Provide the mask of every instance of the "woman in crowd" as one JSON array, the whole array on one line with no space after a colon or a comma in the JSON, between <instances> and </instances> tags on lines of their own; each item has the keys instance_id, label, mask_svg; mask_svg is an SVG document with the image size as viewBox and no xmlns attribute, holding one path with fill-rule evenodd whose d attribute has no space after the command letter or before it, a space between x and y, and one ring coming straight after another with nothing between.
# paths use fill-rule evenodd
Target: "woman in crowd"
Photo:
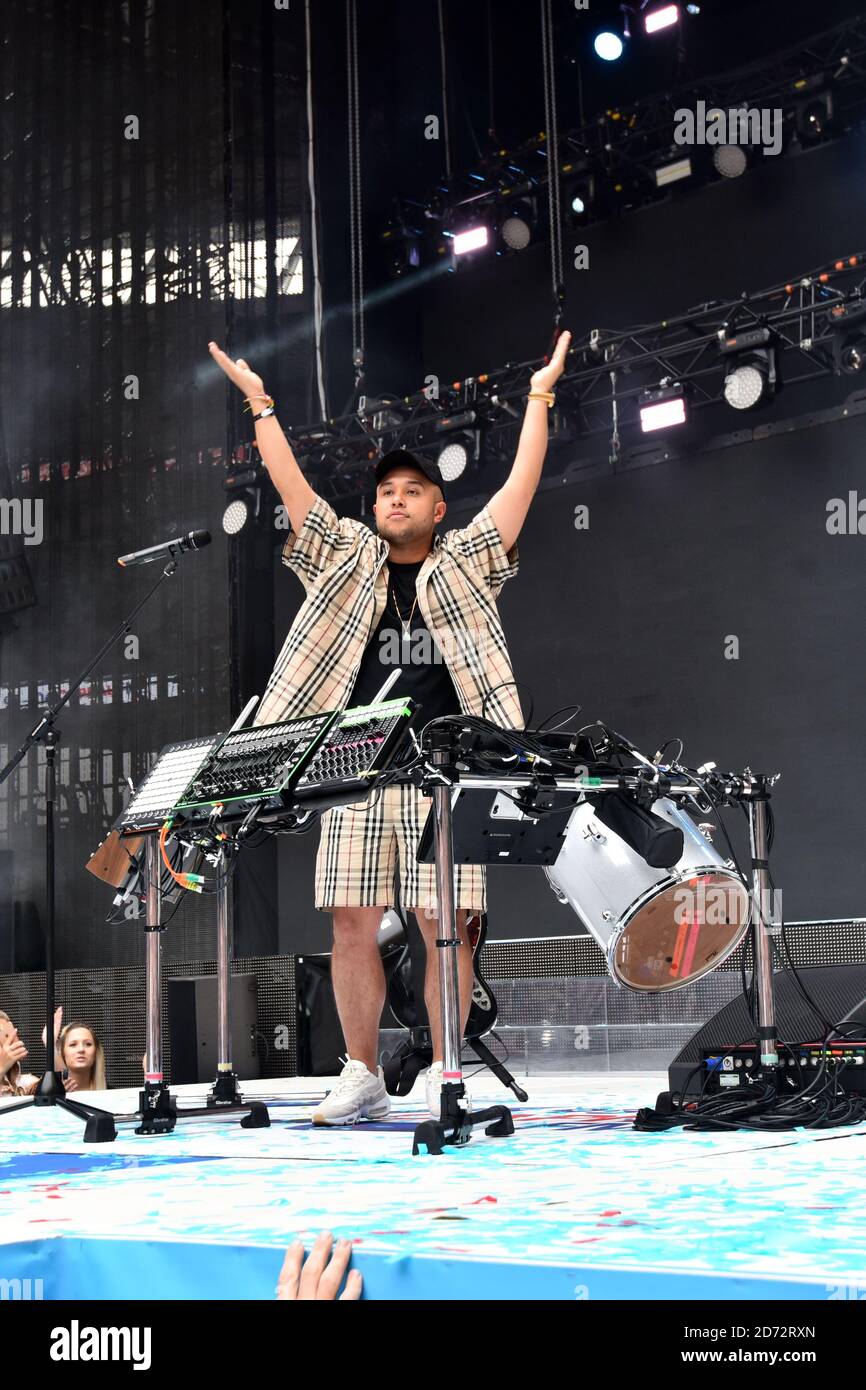
<instances>
[{"instance_id":1,"label":"woman in crowd","mask_svg":"<svg viewBox=\"0 0 866 1390\"><path fill-rule=\"evenodd\" d=\"M22 1072L22 1063L28 1054L25 1045L18 1036L17 1030L8 1015L0 1009L0 1097L31 1095L38 1085L38 1077Z\"/></svg>"},{"instance_id":2,"label":"woman in crowd","mask_svg":"<svg viewBox=\"0 0 866 1390\"><path fill-rule=\"evenodd\" d=\"M64 1083L67 1091L106 1090L107 1086L104 1051L102 1043L90 1026L80 1022L71 1022L60 1030L57 1042L57 1051L63 1070L69 1074Z\"/></svg>"}]
</instances>

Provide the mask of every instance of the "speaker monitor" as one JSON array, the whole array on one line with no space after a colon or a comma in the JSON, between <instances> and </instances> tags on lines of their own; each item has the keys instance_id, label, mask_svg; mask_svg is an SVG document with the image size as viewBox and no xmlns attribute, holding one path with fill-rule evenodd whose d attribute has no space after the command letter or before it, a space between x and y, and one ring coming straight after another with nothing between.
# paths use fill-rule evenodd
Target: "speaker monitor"
<instances>
[{"instance_id":1,"label":"speaker monitor","mask_svg":"<svg viewBox=\"0 0 866 1390\"><path fill-rule=\"evenodd\" d=\"M802 968L797 973L820 1012L816 1013L806 1001L791 971L777 972L774 976L777 1038L780 1043L794 1044L820 1042L826 1031L825 1019L835 1026L845 1024L848 1037L858 1036L850 1025L861 1025L860 1039L866 1037L866 963ZM703 1080L701 1062L704 1053L735 1048L754 1039L755 1029L745 998L741 993L717 1013L691 1038L669 1067L669 1090L699 1095Z\"/></svg>"},{"instance_id":2,"label":"speaker monitor","mask_svg":"<svg viewBox=\"0 0 866 1390\"><path fill-rule=\"evenodd\" d=\"M331 976L331 956L327 954L297 956L295 971L297 1010L297 1074L303 1076L330 1076L338 1074L343 1064L341 1059L347 1050L336 1007ZM386 1000L379 1028L392 1029L400 1027Z\"/></svg>"},{"instance_id":3,"label":"speaker monitor","mask_svg":"<svg viewBox=\"0 0 866 1390\"><path fill-rule=\"evenodd\" d=\"M168 1020L171 1054L171 1079L174 1084L212 1082L217 1074L218 1017L217 1006L217 977L212 975L201 977L178 977L167 980ZM246 974L230 976L231 1018L231 1058L236 1075L241 1079L256 1079L261 1075L257 1047L257 976Z\"/></svg>"}]
</instances>

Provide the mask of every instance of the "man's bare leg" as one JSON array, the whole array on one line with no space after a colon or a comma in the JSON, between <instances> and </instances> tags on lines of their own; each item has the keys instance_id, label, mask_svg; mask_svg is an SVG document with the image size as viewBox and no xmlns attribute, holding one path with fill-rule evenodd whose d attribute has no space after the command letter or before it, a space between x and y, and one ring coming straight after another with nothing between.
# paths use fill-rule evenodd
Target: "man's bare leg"
<instances>
[{"instance_id":1,"label":"man's bare leg","mask_svg":"<svg viewBox=\"0 0 866 1390\"><path fill-rule=\"evenodd\" d=\"M352 907L333 909L333 933L332 980L337 1008L349 1057L362 1062L373 1075L377 1074L379 1025L385 1000L386 986L383 966L377 942L377 934L385 909Z\"/></svg>"},{"instance_id":2,"label":"man's bare leg","mask_svg":"<svg viewBox=\"0 0 866 1390\"><path fill-rule=\"evenodd\" d=\"M429 1019L434 1063L443 1061L444 1049L442 1033L439 976L439 948L435 944L439 931L438 918L427 918L421 910L415 913L424 941L427 955L425 982L425 1001ZM473 981L472 953L466 923L471 914L464 910L458 910L456 914L457 932L462 945L457 950L459 993L460 1037L464 1033L471 1004Z\"/></svg>"}]
</instances>

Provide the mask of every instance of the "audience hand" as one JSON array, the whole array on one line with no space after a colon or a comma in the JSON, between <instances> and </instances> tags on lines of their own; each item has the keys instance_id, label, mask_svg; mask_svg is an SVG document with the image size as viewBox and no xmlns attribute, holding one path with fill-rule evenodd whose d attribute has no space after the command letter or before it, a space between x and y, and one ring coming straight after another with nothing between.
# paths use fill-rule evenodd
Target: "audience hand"
<instances>
[{"instance_id":1,"label":"audience hand","mask_svg":"<svg viewBox=\"0 0 866 1390\"><path fill-rule=\"evenodd\" d=\"M19 1037L16 1029L12 1028L4 1036L0 1033L0 1076L5 1076L15 1064L23 1062L28 1054L26 1047Z\"/></svg>"},{"instance_id":2,"label":"audience hand","mask_svg":"<svg viewBox=\"0 0 866 1390\"><path fill-rule=\"evenodd\" d=\"M54 1039L55 1045L62 1027L63 1009L62 1005L56 1008L54 1014ZM40 1036L44 1048L46 1041L46 1030L44 1026Z\"/></svg>"},{"instance_id":3,"label":"audience hand","mask_svg":"<svg viewBox=\"0 0 866 1390\"><path fill-rule=\"evenodd\" d=\"M351 1257L352 1245L349 1240L340 1240L334 1246L332 1234L328 1232L319 1235L305 1263L303 1242L297 1240L287 1250L277 1286L277 1299L287 1301L333 1301L338 1299L338 1292ZM339 1301L360 1300L363 1281L359 1271L353 1269L348 1276L344 1292L339 1295Z\"/></svg>"}]
</instances>

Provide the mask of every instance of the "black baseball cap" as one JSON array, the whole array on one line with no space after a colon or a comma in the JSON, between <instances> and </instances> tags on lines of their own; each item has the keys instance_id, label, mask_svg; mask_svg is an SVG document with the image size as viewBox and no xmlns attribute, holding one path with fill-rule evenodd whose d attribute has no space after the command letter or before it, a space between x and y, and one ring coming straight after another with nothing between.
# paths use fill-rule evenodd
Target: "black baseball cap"
<instances>
[{"instance_id":1,"label":"black baseball cap","mask_svg":"<svg viewBox=\"0 0 866 1390\"><path fill-rule=\"evenodd\" d=\"M375 466L375 480L377 484L381 483L385 476L399 467L410 467L419 471L433 483L441 489L444 497L445 487L441 473L436 463L417 457L407 450L403 449L395 449L386 454Z\"/></svg>"}]
</instances>

